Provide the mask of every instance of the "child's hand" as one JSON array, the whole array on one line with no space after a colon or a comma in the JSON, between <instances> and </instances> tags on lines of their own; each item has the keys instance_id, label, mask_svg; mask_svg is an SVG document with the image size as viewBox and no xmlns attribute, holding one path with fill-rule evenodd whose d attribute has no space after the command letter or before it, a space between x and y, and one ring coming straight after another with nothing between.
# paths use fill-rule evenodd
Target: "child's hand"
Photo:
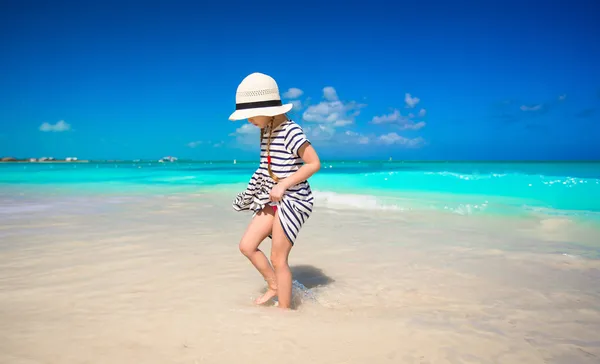
<instances>
[{"instance_id":1,"label":"child's hand","mask_svg":"<svg viewBox=\"0 0 600 364\"><path fill-rule=\"evenodd\" d=\"M270 197L271 201L281 201L284 194L287 188L281 181L274 186L273 187L270 192Z\"/></svg>"}]
</instances>

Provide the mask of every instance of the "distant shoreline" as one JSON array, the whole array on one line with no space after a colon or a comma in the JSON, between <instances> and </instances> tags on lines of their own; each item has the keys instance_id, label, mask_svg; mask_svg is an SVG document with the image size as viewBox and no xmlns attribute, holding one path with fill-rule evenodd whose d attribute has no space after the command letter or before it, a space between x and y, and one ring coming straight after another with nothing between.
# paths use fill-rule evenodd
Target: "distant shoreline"
<instances>
[{"instance_id":1,"label":"distant shoreline","mask_svg":"<svg viewBox=\"0 0 600 364\"><path fill-rule=\"evenodd\" d=\"M358 159L354 160L322 160L321 163L355 163L359 162L368 163L411 164L438 164L442 163L455 164L462 164L466 163L477 164L504 164L508 163L513 164L559 164L582 163L591 164L600 163L600 160L420 160L375 160L361 160ZM13 163L153 163L159 161L153 159L151 160L74 160L70 161L62 160L56 160L34 161L24 160L0 161L0 163L8 164ZM181 160L170 162L164 162L165 164L190 163L205 163L228 164L233 163L233 160ZM256 163L252 160L237 160L237 164Z\"/></svg>"},{"instance_id":2,"label":"distant shoreline","mask_svg":"<svg viewBox=\"0 0 600 364\"><path fill-rule=\"evenodd\" d=\"M76 160L72 161L60 160L56 160L36 161L20 160L16 160L14 161L0 161L0 163L7 163L5 164L16 163L88 163L91 161L85 160Z\"/></svg>"}]
</instances>

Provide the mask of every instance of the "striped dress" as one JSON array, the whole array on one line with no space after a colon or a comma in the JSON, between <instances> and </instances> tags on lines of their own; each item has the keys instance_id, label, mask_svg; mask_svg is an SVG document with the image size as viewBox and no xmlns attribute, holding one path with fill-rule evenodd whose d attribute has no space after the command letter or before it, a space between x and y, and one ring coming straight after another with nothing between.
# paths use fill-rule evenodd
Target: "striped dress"
<instances>
[{"instance_id":1,"label":"striped dress","mask_svg":"<svg viewBox=\"0 0 600 364\"><path fill-rule=\"evenodd\" d=\"M237 211L249 210L254 212L253 217L266 206L276 206L280 222L287 237L293 245L303 225L312 213L313 203L313 195L308 181L303 181L296 185L287 189L281 201L275 202L271 201L269 196L271 188L276 184L269 174L267 160L267 140L270 134L267 126L261 141L260 165L251 178L245 191L237 194L233 202L233 208ZM287 120L276 127L271 134L270 152L271 160L271 170L280 180L290 176L302 166L303 162L297 152L305 142L309 142L301 127L291 120Z\"/></svg>"}]
</instances>

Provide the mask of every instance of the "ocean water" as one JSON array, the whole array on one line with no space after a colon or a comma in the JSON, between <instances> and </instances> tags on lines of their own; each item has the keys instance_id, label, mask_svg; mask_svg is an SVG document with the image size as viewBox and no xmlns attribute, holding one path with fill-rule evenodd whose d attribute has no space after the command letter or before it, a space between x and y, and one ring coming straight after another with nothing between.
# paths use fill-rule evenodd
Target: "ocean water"
<instances>
[{"instance_id":1,"label":"ocean water","mask_svg":"<svg viewBox=\"0 0 600 364\"><path fill-rule=\"evenodd\" d=\"M244 189L256 163L152 162L94 163L0 164L0 334L0 362L89 362L100 356L110 363L153 362L237 362L240 356L260 356L263 363L272 363L291 353L296 362L366 362L379 352L378 362L399 362L596 363L600 353L597 334L600 330L600 247L598 164L341 162L330 162L310 181L315 192L315 212L302 231L289 259L293 277L293 298L297 311L288 315L268 307L256 307L252 301L265 291L265 282L237 247L252 215L235 212L230 205L236 193ZM261 349L265 340L283 340L269 356ZM271 242L265 241L262 246L269 257Z\"/></svg>"},{"instance_id":2,"label":"ocean water","mask_svg":"<svg viewBox=\"0 0 600 364\"><path fill-rule=\"evenodd\" d=\"M341 209L420 211L434 210L461 215L562 216L599 223L600 219L600 163L497 163L338 161L323 162L322 169L309 180L321 205ZM128 162L103 162L82 163L0 163L0 197L4 202L0 212L9 212L18 207L9 202L18 196L33 196L126 194L131 195L158 194L181 192L217 191L233 195L244 189L257 164L253 162L176 162L158 163L154 161Z\"/></svg>"}]
</instances>

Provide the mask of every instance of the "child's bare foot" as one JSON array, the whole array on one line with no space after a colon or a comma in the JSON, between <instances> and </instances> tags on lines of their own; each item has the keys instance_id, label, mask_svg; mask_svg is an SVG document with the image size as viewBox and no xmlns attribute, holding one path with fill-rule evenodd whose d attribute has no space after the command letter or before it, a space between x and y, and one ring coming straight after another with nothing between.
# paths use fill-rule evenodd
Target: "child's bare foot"
<instances>
[{"instance_id":1,"label":"child's bare foot","mask_svg":"<svg viewBox=\"0 0 600 364\"><path fill-rule=\"evenodd\" d=\"M267 302L276 296L277 296L277 291L276 289L268 288L267 292L260 297L255 300L255 304L260 305L261 305Z\"/></svg>"}]
</instances>

